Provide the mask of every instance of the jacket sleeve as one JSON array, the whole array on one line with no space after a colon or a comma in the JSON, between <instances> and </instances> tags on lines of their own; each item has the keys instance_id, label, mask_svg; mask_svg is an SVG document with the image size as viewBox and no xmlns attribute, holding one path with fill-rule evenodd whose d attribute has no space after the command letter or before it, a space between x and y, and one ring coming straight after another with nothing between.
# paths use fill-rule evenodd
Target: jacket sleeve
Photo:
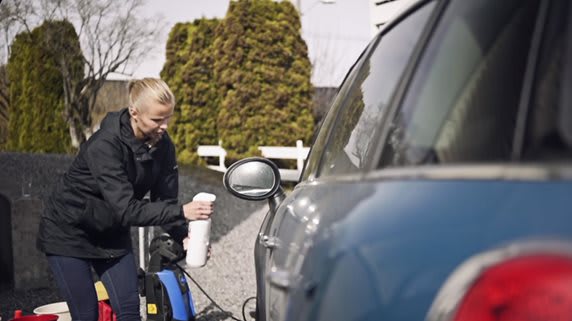
<instances>
[{"instance_id":1,"label":"jacket sleeve","mask_svg":"<svg viewBox=\"0 0 572 321\"><path fill-rule=\"evenodd\" d=\"M115 216L113 220L122 226L141 226L160 225L170 223L183 218L181 206L171 201L146 202L135 198L132 184L129 182L126 168L122 160L123 153L119 144L112 139L107 137L102 137L87 146L86 154L86 160L89 168L101 192L103 198Z\"/></svg>"},{"instance_id":2,"label":"jacket sleeve","mask_svg":"<svg viewBox=\"0 0 572 321\"><path fill-rule=\"evenodd\" d=\"M167 149L166 154L162 162L160 175L151 189L150 194L151 201L154 202L160 200L172 200L176 201L178 197L178 166L176 160L175 148L171 141L167 139Z\"/></svg>"},{"instance_id":3,"label":"jacket sleeve","mask_svg":"<svg viewBox=\"0 0 572 321\"><path fill-rule=\"evenodd\" d=\"M151 202L162 201L168 201L173 203L177 203L178 191L178 167L176 159L175 147L170 140L167 140L168 144L168 148L162 166L161 174L154 185L151 189ZM180 219L170 223L161 225L161 228L170 235L178 242L182 244L182 240L188 235L188 225L183 215Z\"/></svg>"}]
</instances>

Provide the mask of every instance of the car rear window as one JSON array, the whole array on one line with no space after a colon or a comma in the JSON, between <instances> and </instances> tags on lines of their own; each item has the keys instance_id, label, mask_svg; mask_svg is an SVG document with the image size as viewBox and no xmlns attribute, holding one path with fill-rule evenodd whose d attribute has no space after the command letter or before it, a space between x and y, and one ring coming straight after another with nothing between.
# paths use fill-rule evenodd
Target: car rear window
<instances>
[{"instance_id":1,"label":"car rear window","mask_svg":"<svg viewBox=\"0 0 572 321\"><path fill-rule=\"evenodd\" d=\"M330 135L326 144L318 171L319 177L349 174L359 172L370 164L377 141L374 140L375 134L387 113L387 107L396 87L399 82L417 42L435 6L435 2L431 1L405 17L382 36L360 68L355 77L348 85L350 89L337 99L341 105Z\"/></svg>"},{"instance_id":2,"label":"car rear window","mask_svg":"<svg viewBox=\"0 0 572 321\"><path fill-rule=\"evenodd\" d=\"M571 130L572 123L570 117L572 105L564 100L565 89L570 89L565 83L565 71L572 72L570 68L570 52L566 53L570 46L570 26L568 20L570 9L569 1L552 1L550 5L543 29L543 34L540 53L535 75L535 79L526 121L526 128L522 150L522 158L525 162L546 161L555 161L568 160L572 158L572 148L566 138L566 132Z\"/></svg>"},{"instance_id":3,"label":"car rear window","mask_svg":"<svg viewBox=\"0 0 572 321\"><path fill-rule=\"evenodd\" d=\"M533 0L490 0L468 1L461 0L451 2L441 19L422 57L406 95L393 121L386 137L379 167L408 166L432 164L499 162L509 160L512 152L515 126L531 42L535 27L539 1Z\"/></svg>"}]
</instances>

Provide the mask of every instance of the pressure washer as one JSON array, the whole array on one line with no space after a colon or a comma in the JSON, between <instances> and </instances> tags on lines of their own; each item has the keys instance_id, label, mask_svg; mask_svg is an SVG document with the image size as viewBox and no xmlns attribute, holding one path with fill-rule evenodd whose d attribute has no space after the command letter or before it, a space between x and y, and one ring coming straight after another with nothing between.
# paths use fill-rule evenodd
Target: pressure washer
<instances>
[{"instance_id":1,"label":"pressure washer","mask_svg":"<svg viewBox=\"0 0 572 321\"><path fill-rule=\"evenodd\" d=\"M142 294L146 299L147 320L152 321L186 321L195 320L196 315L196 311L190 289L182 269L176 266L177 262L185 257L185 252L182 246L176 242L167 234L161 234L152 240L149 247L150 257L148 268L144 275Z\"/></svg>"},{"instance_id":2,"label":"pressure washer","mask_svg":"<svg viewBox=\"0 0 572 321\"><path fill-rule=\"evenodd\" d=\"M140 286L141 295L146 297L147 321L191 321L195 320L197 313L191 293L185 274L210 301L224 313L228 315L234 320L243 321L234 317L232 314L222 309L189 274L188 272L177 263L186 257L186 253L182 246L173 239L169 234L164 233L152 239L149 247L150 257L147 271L141 271ZM242 307L243 320L246 320L244 309L248 301L254 298L248 298L244 303Z\"/></svg>"}]
</instances>

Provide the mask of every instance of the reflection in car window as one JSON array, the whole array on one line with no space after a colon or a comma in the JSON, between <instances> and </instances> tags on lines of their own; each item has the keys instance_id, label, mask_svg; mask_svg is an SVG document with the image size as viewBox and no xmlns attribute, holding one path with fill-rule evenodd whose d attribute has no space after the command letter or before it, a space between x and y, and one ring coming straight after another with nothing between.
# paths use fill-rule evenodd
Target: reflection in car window
<instances>
[{"instance_id":1,"label":"reflection in car window","mask_svg":"<svg viewBox=\"0 0 572 321\"><path fill-rule=\"evenodd\" d=\"M381 166L403 166L438 163L489 162L509 160L514 134L514 130L525 69L539 1L533 0L489 0L469 1L459 0L452 3L444 14L426 51L402 105L391 125L381 159Z\"/></svg>"},{"instance_id":2,"label":"reflection in car window","mask_svg":"<svg viewBox=\"0 0 572 321\"><path fill-rule=\"evenodd\" d=\"M385 109L412 53L413 49L434 6L434 1L413 13L400 22L387 33L383 35L374 49L361 66L354 80L348 83L351 87L344 96L339 95L338 100L342 105L324 151L322 161L318 170L318 176L326 176L353 173L361 170L373 152L372 138L385 113Z\"/></svg>"},{"instance_id":3,"label":"reflection in car window","mask_svg":"<svg viewBox=\"0 0 572 321\"><path fill-rule=\"evenodd\" d=\"M549 10L547 22L544 32L540 56L535 78L535 82L528 115L522 159L526 161L558 161L572 158L572 150L566 143L560 124L561 114L561 109L572 107L561 103L563 85L564 70L571 71L565 67L565 53L566 39L570 39L570 30L567 30L567 19L570 5L569 1L552 1ZM568 122L565 126L572 126Z\"/></svg>"},{"instance_id":4,"label":"reflection in car window","mask_svg":"<svg viewBox=\"0 0 572 321\"><path fill-rule=\"evenodd\" d=\"M313 179L318 169L319 162L328 136L332 129L337 114L341 106L341 102L346 95L351 86L363 61L362 57L366 56L370 49L369 45L364 51L354 66L350 69L349 73L344 80L337 95L332 104L321 125L317 135L313 143L305 165L301 180L304 181Z\"/></svg>"}]
</instances>

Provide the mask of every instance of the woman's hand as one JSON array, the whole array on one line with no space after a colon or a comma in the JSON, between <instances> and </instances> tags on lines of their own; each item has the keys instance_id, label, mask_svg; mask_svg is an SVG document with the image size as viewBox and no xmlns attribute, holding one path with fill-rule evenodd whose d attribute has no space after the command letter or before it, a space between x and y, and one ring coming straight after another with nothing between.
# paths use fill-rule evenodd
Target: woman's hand
<instances>
[{"instance_id":1,"label":"woman's hand","mask_svg":"<svg viewBox=\"0 0 572 321\"><path fill-rule=\"evenodd\" d=\"M193 201L183 205L183 209L184 215L187 220L205 220L209 219L213 212L214 206L214 202L202 201Z\"/></svg>"}]
</instances>

